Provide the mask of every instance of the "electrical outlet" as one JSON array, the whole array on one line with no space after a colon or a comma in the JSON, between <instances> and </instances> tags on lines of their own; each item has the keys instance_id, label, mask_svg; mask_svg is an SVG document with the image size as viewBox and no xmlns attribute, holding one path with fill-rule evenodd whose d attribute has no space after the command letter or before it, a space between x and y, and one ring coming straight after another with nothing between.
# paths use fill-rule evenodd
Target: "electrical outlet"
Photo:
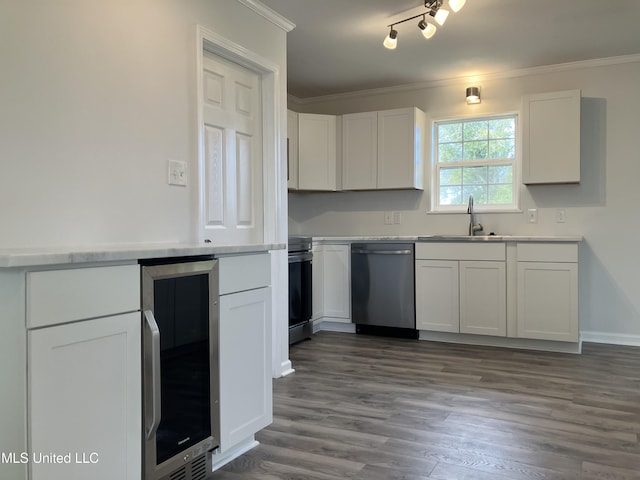
<instances>
[{"instance_id":1,"label":"electrical outlet","mask_svg":"<svg viewBox=\"0 0 640 480\"><path fill-rule=\"evenodd\" d=\"M168 160L168 181L169 185L187 186L187 167L185 162L173 160Z\"/></svg>"},{"instance_id":2,"label":"electrical outlet","mask_svg":"<svg viewBox=\"0 0 640 480\"><path fill-rule=\"evenodd\" d=\"M384 214L384 224L387 225L392 225L393 223L393 217L392 212L389 212L385 211Z\"/></svg>"},{"instance_id":3,"label":"electrical outlet","mask_svg":"<svg viewBox=\"0 0 640 480\"><path fill-rule=\"evenodd\" d=\"M392 214L393 220L393 224L401 224L401 213L397 211L394 211Z\"/></svg>"},{"instance_id":4,"label":"electrical outlet","mask_svg":"<svg viewBox=\"0 0 640 480\"><path fill-rule=\"evenodd\" d=\"M556 222L559 223L565 223L566 221L566 210L564 209L557 209L556 212Z\"/></svg>"},{"instance_id":5,"label":"electrical outlet","mask_svg":"<svg viewBox=\"0 0 640 480\"><path fill-rule=\"evenodd\" d=\"M529 223L537 223L538 219L538 214L537 209L528 209L527 212L527 218Z\"/></svg>"}]
</instances>

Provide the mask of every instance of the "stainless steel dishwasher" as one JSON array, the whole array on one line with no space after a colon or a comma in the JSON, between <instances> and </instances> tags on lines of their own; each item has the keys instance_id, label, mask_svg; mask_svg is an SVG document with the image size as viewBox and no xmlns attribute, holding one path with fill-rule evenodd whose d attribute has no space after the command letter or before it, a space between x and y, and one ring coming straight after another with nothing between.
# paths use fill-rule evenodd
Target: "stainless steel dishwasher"
<instances>
[{"instance_id":1,"label":"stainless steel dishwasher","mask_svg":"<svg viewBox=\"0 0 640 480\"><path fill-rule=\"evenodd\" d=\"M352 320L356 325L356 333L377 334L417 338L417 331L415 327L414 244L381 243L354 243L351 247L351 280L352 302Z\"/></svg>"}]
</instances>

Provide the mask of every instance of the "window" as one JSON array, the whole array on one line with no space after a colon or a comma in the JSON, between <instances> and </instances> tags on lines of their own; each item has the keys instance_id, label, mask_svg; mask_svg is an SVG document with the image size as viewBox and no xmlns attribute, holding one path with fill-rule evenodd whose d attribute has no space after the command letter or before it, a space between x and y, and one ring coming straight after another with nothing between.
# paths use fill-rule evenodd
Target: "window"
<instances>
[{"instance_id":1,"label":"window","mask_svg":"<svg viewBox=\"0 0 640 480\"><path fill-rule=\"evenodd\" d=\"M487 211L517 210L518 201L516 149L516 114L495 116L487 116L454 120L438 121L434 123L434 139L432 211L460 211L467 206L469 196L473 195L476 208Z\"/></svg>"}]
</instances>

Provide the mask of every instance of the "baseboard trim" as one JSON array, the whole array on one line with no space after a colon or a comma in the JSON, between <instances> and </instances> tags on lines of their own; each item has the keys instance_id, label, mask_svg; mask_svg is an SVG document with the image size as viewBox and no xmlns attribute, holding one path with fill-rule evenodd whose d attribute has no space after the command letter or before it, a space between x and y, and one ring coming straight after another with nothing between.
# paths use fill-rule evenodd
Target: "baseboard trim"
<instances>
[{"instance_id":1,"label":"baseboard trim","mask_svg":"<svg viewBox=\"0 0 640 480\"><path fill-rule=\"evenodd\" d=\"M320 331L342 332L347 333L356 333L356 328L355 324L351 323L337 322L326 320L319 319L319 320L314 321L313 328L314 333Z\"/></svg>"},{"instance_id":2,"label":"baseboard trim","mask_svg":"<svg viewBox=\"0 0 640 480\"><path fill-rule=\"evenodd\" d=\"M212 454L212 472L216 471L240 456L259 445L259 442L252 436L223 453L219 454Z\"/></svg>"},{"instance_id":3,"label":"baseboard trim","mask_svg":"<svg viewBox=\"0 0 640 480\"><path fill-rule=\"evenodd\" d=\"M640 335L630 334L614 334L605 332L585 331L580 332L580 343L574 343L512 338L495 337L479 335L471 335L424 331L420 331L420 339L453 343L470 344L514 348L573 353L581 353L581 342L599 343L626 346L640 346ZM329 321L331 320L318 319L314 323L313 329L314 333L320 331L355 333L355 324Z\"/></svg>"},{"instance_id":4,"label":"baseboard trim","mask_svg":"<svg viewBox=\"0 0 640 480\"><path fill-rule=\"evenodd\" d=\"M420 340L435 341L449 343L484 346L511 348L529 350L545 351L562 353L581 354L581 342L574 343L566 342L525 339L520 338L498 337L479 335L426 331L420 330Z\"/></svg>"},{"instance_id":5,"label":"baseboard trim","mask_svg":"<svg viewBox=\"0 0 640 480\"><path fill-rule=\"evenodd\" d=\"M292 366L292 364L290 360L285 360L287 361L282 362L280 367L280 371L278 372L279 376L273 378L278 378L286 376L295 372L295 371Z\"/></svg>"},{"instance_id":6,"label":"baseboard trim","mask_svg":"<svg viewBox=\"0 0 640 480\"><path fill-rule=\"evenodd\" d=\"M591 331L581 331L581 338L583 342L599 343L608 344L630 346L640 346L640 335L630 334L619 334Z\"/></svg>"}]
</instances>

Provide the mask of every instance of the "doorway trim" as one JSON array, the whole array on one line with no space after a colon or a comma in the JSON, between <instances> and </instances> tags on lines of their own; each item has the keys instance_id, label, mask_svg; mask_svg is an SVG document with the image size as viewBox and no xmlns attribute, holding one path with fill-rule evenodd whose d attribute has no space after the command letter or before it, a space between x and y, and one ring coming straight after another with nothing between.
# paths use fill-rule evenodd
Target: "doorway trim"
<instances>
[{"instance_id":1,"label":"doorway trim","mask_svg":"<svg viewBox=\"0 0 640 480\"><path fill-rule=\"evenodd\" d=\"M204 144L203 83L202 73L204 62L204 51L212 53L251 70L260 76L262 110L262 152L263 190L262 197L263 219L263 243L285 245L287 241L288 221L287 215L286 158L285 136L282 126L286 116L286 92L280 91L281 77L279 65L263 57L201 25L197 25L196 29L197 115L198 173L198 201L197 236L199 243L204 242L203 227L205 219L205 201L201 175L204 170L205 153ZM275 249L271 253L272 335L272 377L277 378L294 372L289 356L288 341L288 260L286 249Z\"/></svg>"},{"instance_id":2,"label":"doorway trim","mask_svg":"<svg viewBox=\"0 0 640 480\"><path fill-rule=\"evenodd\" d=\"M282 222L277 214L281 209L284 202L278 180L282 177L281 152L280 104L281 96L279 89L280 81L280 69L277 64L214 32L197 24L197 92L198 168L198 240L201 244L204 240L202 229L205 221L205 199L201 175L204 170L205 151L204 144L203 81L201 72L204 64L204 51L214 54L253 71L260 76L262 120L262 160L263 182L262 196L263 222L263 243L280 243L284 241L282 237Z\"/></svg>"}]
</instances>

